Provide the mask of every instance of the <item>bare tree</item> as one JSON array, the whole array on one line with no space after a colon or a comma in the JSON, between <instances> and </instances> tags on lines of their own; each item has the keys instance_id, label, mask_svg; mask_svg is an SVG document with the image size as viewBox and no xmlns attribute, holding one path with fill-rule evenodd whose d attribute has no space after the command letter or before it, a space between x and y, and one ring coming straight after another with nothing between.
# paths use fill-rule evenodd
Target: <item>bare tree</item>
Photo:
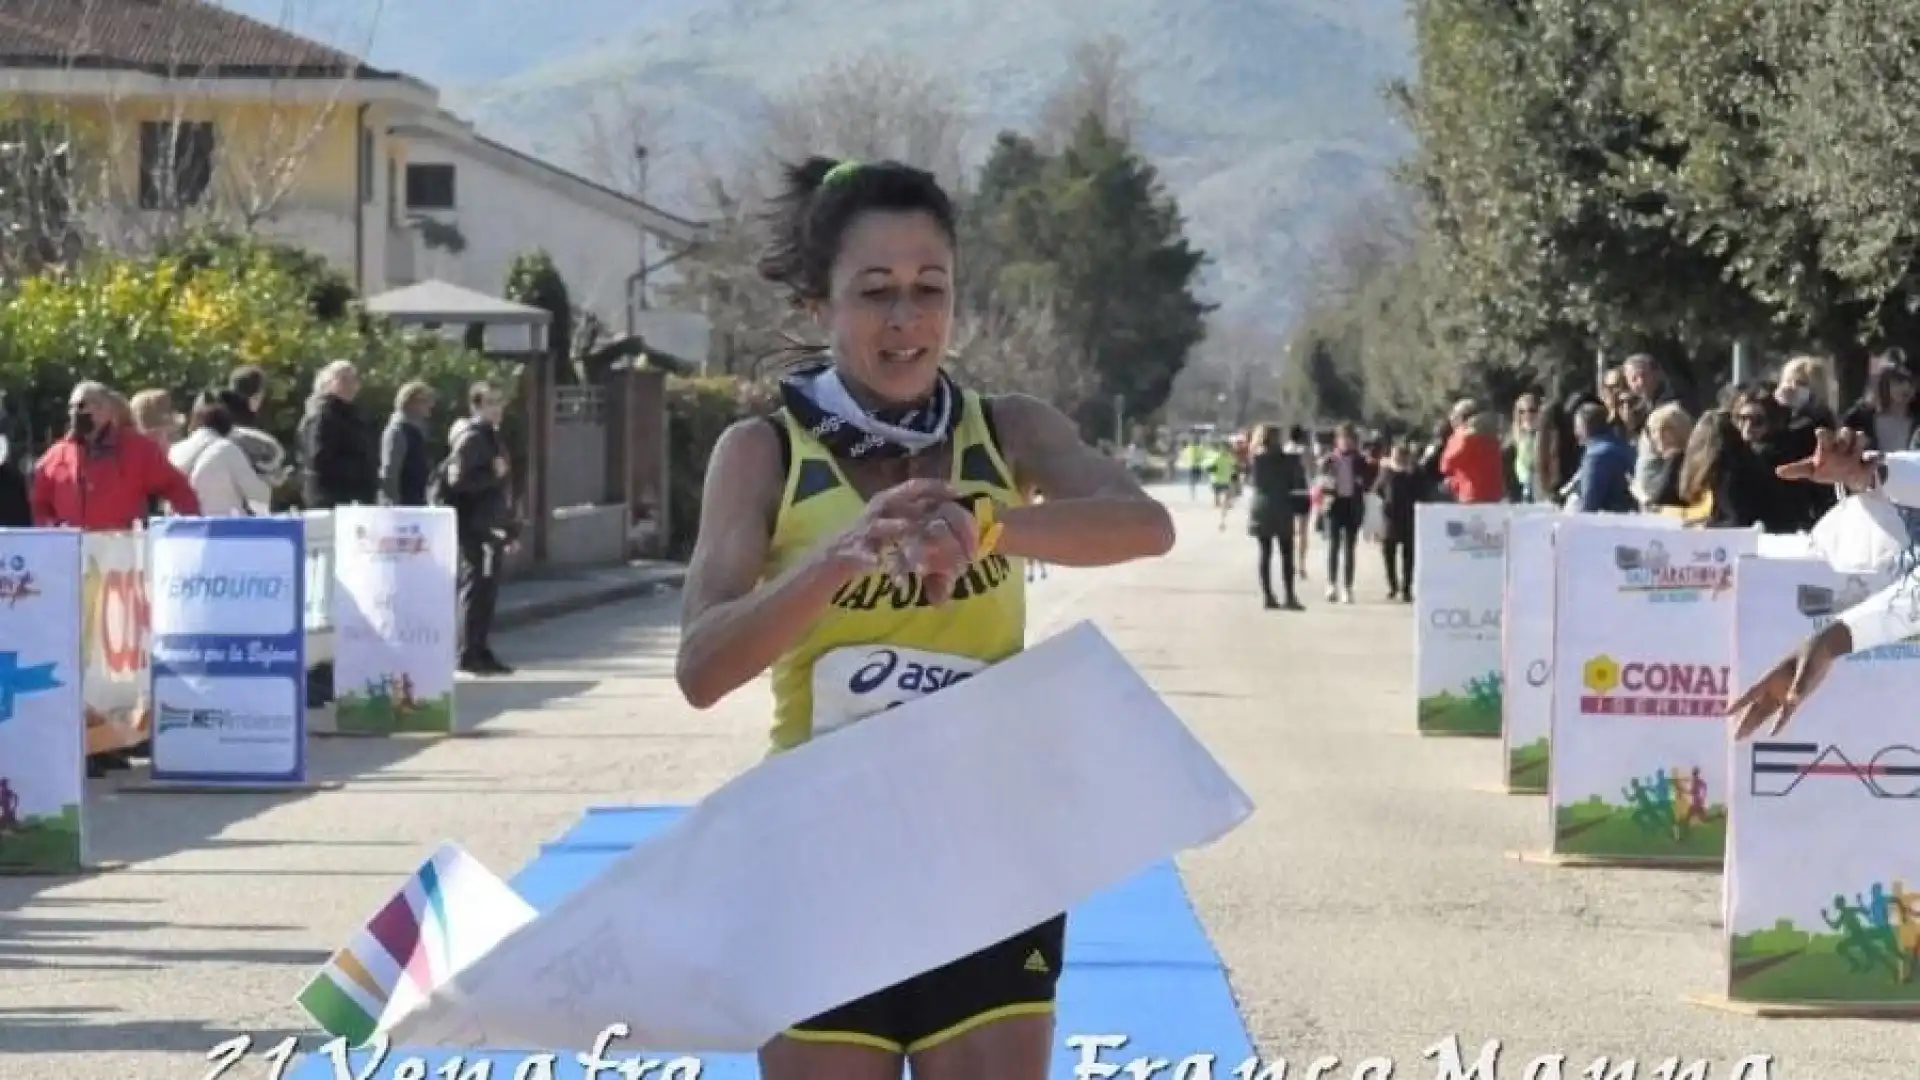
<instances>
[{"instance_id":1,"label":"bare tree","mask_svg":"<svg viewBox=\"0 0 1920 1080\"><path fill-rule=\"evenodd\" d=\"M572 140L574 153L583 164L589 178L644 201L649 198L653 180L659 176L664 147L661 138L672 117L665 107L649 102L638 81L603 84L587 92L582 103Z\"/></svg>"},{"instance_id":2,"label":"bare tree","mask_svg":"<svg viewBox=\"0 0 1920 1080\"><path fill-rule=\"evenodd\" d=\"M1188 365L1177 375L1168 407L1169 415L1190 421L1222 424L1237 430L1256 424L1290 419L1297 411L1281 376L1286 362L1287 348L1283 337L1256 323L1236 322L1209 326L1207 336Z\"/></svg>"},{"instance_id":3,"label":"bare tree","mask_svg":"<svg viewBox=\"0 0 1920 1080\"><path fill-rule=\"evenodd\" d=\"M963 311L958 315L950 343L949 364L955 374L972 386L988 393L1025 393L1048 402L1072 416L1089 400L1099 381L1084 354L1059 323L1053 301L1042 294L999 300L983 311Z\"/></svg>"},{"instance_id":4,"label":"bare tree","mask_svg":"<svg viewBox=\"0 0 1920 1080\"><path fill-rule=\"evenodd\" d=\"M834 64L798 84L770 105L766 120L766 149L778 160L792 161L816 154L870 161L894 159L931 171L952 189L965 178L964 144L972 126L962 88L921 63L893 52L875 52Z\"/></svg>"},{"instance_id":5,"label":"bare tree","mask_svg":"<svg viewBox=\"0 0 1920 1080\"><path fill-rule=\"evenodd\" d=\"M709 367L714 373L747 376L759 373L767 360L798 344L818 344L817 328L788 302L779 289L759 276L756 263L765 239L763 220L765 197L750 169L730 169L731 179L709 166L700 184L701 196L698 216L708 224L708 240L675 264L676 276L658 287L664 302L676 309L701 312L710 320L715 345Z\"/></svg>"},{"instance_id":6,"label":"bare tree","mask_svg":"<svg viewBox=\"0 0 1920 1080\"><path fill-rule=\"evenodd\" d=\"M1145 109L1139 90L1140 73L1131 62L1125 41L1117 34L1107 34L1082 42L1073 52L1066 75L1041 108L1036 142L1053 149L1069 141L1076 127L1089 115L1095 116L1108 131L1131 140L1145 118Z\"/></svg>"}]
</instances>

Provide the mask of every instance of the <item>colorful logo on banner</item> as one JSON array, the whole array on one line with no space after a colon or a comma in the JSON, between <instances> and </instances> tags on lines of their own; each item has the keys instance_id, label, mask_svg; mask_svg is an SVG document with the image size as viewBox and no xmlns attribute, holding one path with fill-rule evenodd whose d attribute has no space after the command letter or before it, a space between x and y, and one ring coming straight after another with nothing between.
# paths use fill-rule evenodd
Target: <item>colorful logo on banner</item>
<instances>
[{"instance_id":1,"label":"colorful logo on banner","mask_svg":"<svg viewBox=\"0 0 1920 1080\"><path fill-rule=\"evenodd\" d=\"M1757 797L1779 798L1789 796L1810 782L1828 781L1857 786L1870 798L1886 800L1920 800L1920 748L1904 744L1891 744L1868 751L1846 751L1835 745L1812 742L1757 741L1750 744L1751 794Z\"/></svg>"},{"instance_id":2,"label":"colorful logo on banner","mask_svg":"<svg viewBox=\"0 0 1920 1080\"><path fill-rule=\"evenodd\" d=\"M19 698L55 690L63 685L57 678L57 662L24 666L19 663L19 653L12 651L0 652L0 724L13 719Z\"/></svg>"},{"instance_id":3,"label":"colorful logo on banner","mask_svg":"<svg viewBox=\"0 0 1920 1080\"><path fill-rule=\"evenodd\" d=\"M1724 716L1728 699L1729 669L1726 665L1632 660L1624 663L1604 654L1587 660L1581 669L1584 692L1579 700L1582 715L1628 716L1685 719L1718 719Z\"/></svg>"},{"instance_id":4,"label":"colorful logo on banner","mask_svg":"<svg viewBox=\"0 0 1920 1080\"><path fill-rule=\"evenodd\" d=\"M1706 826L1719 815L1710 800L1709 786L1700 767L1688 765L1662 769L1647 775L1631 778L1622 793L1633 826L1644 833L1665 835L1676 841L1684 841L1695 826Z\"/></svg>"},{"instance_id":5,"label":"colorful logo on banner","mask_svg":"<svg viewBox=\"0 0 1920 1080\"><path fill-rule=\"evenodd\" d=\"M1499 557L1505 553L1505 532L1497 523L1490 526L1485 517L1479 514L1472 514L1461 520L1450 520L1445 523L1444 530L1449 551L1479 559Z\"/></svg>"},{"instance_id":6,"label":"colorful logo on banner","mask_svg":"<svg viewBox=\"0 0 1920 1080\"><path fill-rule=\"evenodd\" d=\"M361 525L354 528L354 542L357 552L383 560L402 560L425 554L429 548L429 541L420 525L403 521L384 530Z\"/></svg>"},{"instance_id":7,"label":"colorful logo on banner","mask_svg":"<svg viewBox=\"0 0 1920 1080\"><path fill-rule=\"evenodd\" d=\"M24 556L16 555L7 561L4 569L0 569L0 603L10 608L18 605L21 601L31 599L40 595L40 589Z\"/></svg>"},{"instance_id":8,"label":"colorful logo on banner","mask_svg":"<svg viewBox=\"0 0 1920 1080\"><path fill-rule=\"evenodd\" d=\"M1694 553L1690 560L1678 562L1659 540L1651 540L1643 546L1617 545L1614 550L1614 566L1621 576L1620 593L1643 594L1653 603L1691 603L1714 598L1730 590L1733 582L1733 562L1726 547Z\"/></svg>"},{"instance_id":9,"label":"colorful logo on banner","mask_svg":"<svg viewBox=\"0 0 1920 1080\"><path fill-rule=\"evenodd\" d=\"M1429 626L1434 630L1452 637L1467 639L1482 638L1498 639L1501 631L1502 617L1500 609L1490 608L1477 611L1463 608L1438 608L1429 613Z\"/></svg>"}]
</instances>

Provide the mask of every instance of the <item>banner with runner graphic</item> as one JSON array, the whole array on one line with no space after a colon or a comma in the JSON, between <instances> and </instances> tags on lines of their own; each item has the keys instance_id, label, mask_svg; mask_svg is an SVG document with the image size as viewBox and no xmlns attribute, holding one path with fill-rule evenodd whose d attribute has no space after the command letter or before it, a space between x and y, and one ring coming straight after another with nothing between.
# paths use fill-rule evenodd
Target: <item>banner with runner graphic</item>
<instances>
[{"instance_id":1,"label":"banner with runner graphic","mask_svg":"<svg viewBox=\"0 0 1920 1080\"><path fill-rule=\"evenodd\" d=\"M82 708L81 589L82 535L75 530L0 530L0 870L55 874L80 872L86 865L83 817L85 761L83 730L76 720Z\"/></svg>"},{"instance_id":2,"label":"banner with runner graphic","mask_svg":"<svg viewBox=\"0 0 1920 1080\"><path fill-rule=\"evenodd\" d=\"M1731 826L1725 880L1729 998L1760 1003L1920 1004L1920 847L1904 840L1920 831L1920 751L1914 729L1915 702L1920 700L1920 643L1910 640L1849 655L1834 666L1817 692L1806 697L1783 732L1732 745ZM1843 575L1817 560L1742 558L1736 574L1734 688L1749 685L1821 627L1878 589L1866 577Z\"/></svg>"},{"instance_id":3,"label":"banner with runner graphic","mask_svg":"<svg viewBox=\"0 0 1920 1080\"><path fill-rule=\"evenodd\" d=\"M303 527L296 517L161 518L154 523L149 556L153 601L152 690L155 712L152 740L152 774L154 781L217 785L302 784L306 773L306 734Z\"/></svg>"},{"instance_id":4,"label":"banner with runner graphic","mask_svg":"<svg viewBox=\"0 0 1920 1080\"><path fill-rule=\"evenodd\" d=\"M1514 793L1541 794L1545 792L1552 695L1551 681L1554 584L1554 539L1560 516L1532 515L1515 518L1508 526L1502 623L1502 732L1505 788Z\"/></svg>"},{"instance_id":5,"label":"banner with runner graphic","mask_svg":"<svg viewBox=\"0 0 1920 1080\"><path fill-rule=\"evenodd\" d=\"M1553 631L1555 615L1556 541L1566 530L1618 523L1624 520L1654 528L1680 529L1681 521L1652 514L1625 519L1610 515L1522 515L1517 515L1509 524L1506 560L1506 586L1503 598L1502 729L1506 790L1519 794L1546 794L1553 699Z\"/></svg>"},{"instance_id":6,"label":"banner with runner graphic","mask_svg":"<svg viewBox=\"0 0 1920 1080\"><path fill-rule=\"evenodd\" d=\"M86 533L82 543L84 564L81 603L84 662L83 691L87 750L91 755L133 746L147 739L151 729L148 697L150 613L146 571L147 539L143 532Z\"/></svg>"},{"instance_id":7,"label":"banner with runner graphic","mask_svg":"<svg viewBox=\"0 0 1920 1080\"><path fill-rule=\"evenodd\" d=\"M1533 508L1500 504L1461 504L1425 503L1416 508L1415 621L1417 727L1420 733L1498 737L1502 713L1502 674L1501 618L1507 521L1512 513L1526 513Z\"/></svg>"},{"instance_id":8,"label":"banner with runner graphic","mask_svg":"<svg viewBox=\"0 0 1920 1080\"><path fill-rule=\"evenodd\" d=\"M1584 524L1556 535L1556 605L1549 795L1553 808L1553 853L1628 861L1719 863L1725 846L1727 756L1725 726L1733 626L1733 574L1736 560L1755 551L1757 533L1748 529L1672 529L1624 518L1619 524Z\"/></svg>"},{"instance_id":9,"label":"banner with runner graphic","mask_svg":"<svg viewBox=\"0 0 1920 1080\"><path fill-rule=\"evenodd\" d=\"M454 732L456 728L454 685L458 643L457 536L454 511L446 508L344 507L335 511L334 655L335 723L341 733Z\"/></svg>"}]
</instances>

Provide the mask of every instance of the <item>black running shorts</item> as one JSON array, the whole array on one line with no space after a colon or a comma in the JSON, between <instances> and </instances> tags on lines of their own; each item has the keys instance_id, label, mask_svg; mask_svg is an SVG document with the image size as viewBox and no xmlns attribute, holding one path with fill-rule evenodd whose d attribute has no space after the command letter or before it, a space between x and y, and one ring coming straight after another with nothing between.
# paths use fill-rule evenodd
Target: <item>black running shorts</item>
<instances>
[{"instance_id":1,"label":"black running shorts","mask_svg":"<svg viewBox=\"0 0 1920 1080\"><path fill-rule=\"evenodd\" d=\"M988 1023L1015 1016L1052 1014L1064 954L1065 914L1039 926L943 966L824 1013L789 1030L785 1035L798 1041L849 1044L908 1054L926 1050Z\"/></svg>"}]
</instances>

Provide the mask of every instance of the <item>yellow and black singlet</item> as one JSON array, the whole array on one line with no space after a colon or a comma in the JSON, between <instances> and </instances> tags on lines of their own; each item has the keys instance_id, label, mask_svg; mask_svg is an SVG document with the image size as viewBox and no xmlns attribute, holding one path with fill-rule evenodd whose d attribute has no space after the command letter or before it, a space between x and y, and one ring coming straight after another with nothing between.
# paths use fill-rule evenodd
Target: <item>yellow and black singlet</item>
<instances>
[{"instance_id":1,"label":"yellow and black singlet","mask_svg":"<svg viewBox=\"0 0 1920 1080\"><path fill-rule=\"evenodd\" d=\"M855 578L837 590L828 609L771 668L775 713L771 750L776 753L962 680L1022 650L1026 631L1024 575L1016 561L995 552L975 561L955 584L952 599L937 607L924 600L916 577L903 585L879 572ZM785 433L787 469L763 580L770 580L859 518L867 505L831 453L783 410L773 418ZM966 499L987 498L1007 507L1025 502L998 447L981 396L962 389L962 416L953 433L950 481Z\"/></svg>"}]
</instances>

